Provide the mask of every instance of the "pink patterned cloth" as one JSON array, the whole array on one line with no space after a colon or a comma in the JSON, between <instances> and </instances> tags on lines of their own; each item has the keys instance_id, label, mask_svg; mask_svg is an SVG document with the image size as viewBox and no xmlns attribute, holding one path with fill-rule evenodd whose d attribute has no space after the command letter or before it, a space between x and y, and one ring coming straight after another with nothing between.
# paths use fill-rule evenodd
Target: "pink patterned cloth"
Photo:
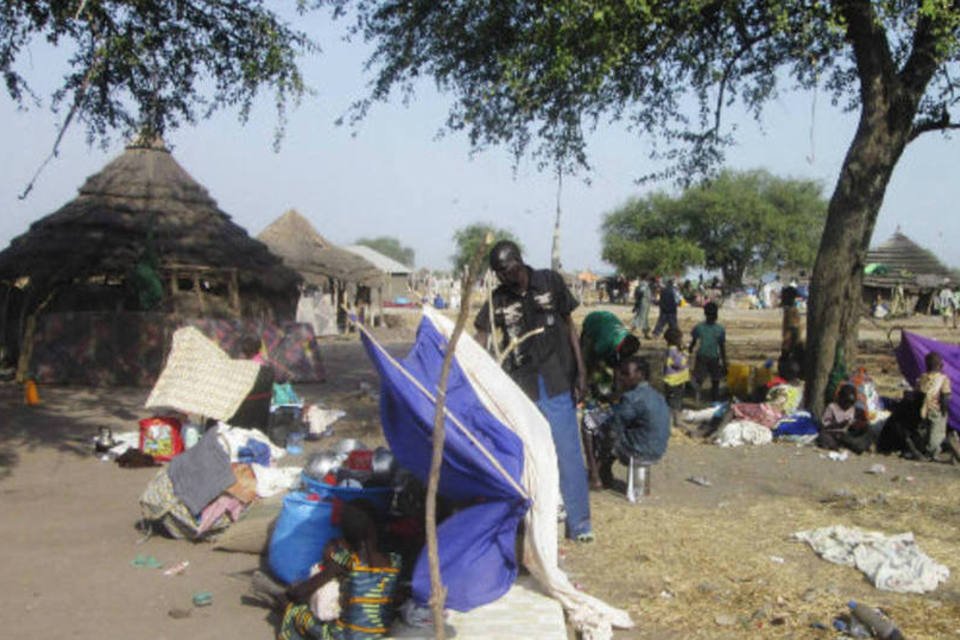
<instances>
[{"instance_id":1,"label":"pink patterned cloth","mask_svg":"<svg viewBox=\"0 0 960 640\"><path fill-rule=\"evenodd\" d=\"M732 412L735 420L747 420L761 425L768 428L773 429L784 415L780 409L767 403L734 403L731 407Z\"/></svg>"},{"instance_id":2,"label":"pink patterned cloth","mask_svg":"<svg viewBox=\"0 0 960 640\"><path fill-rule=\"evenodd\" d=\"M200 523L197 531L198 535L202 534L208 530L226 512L232 521L236 522L245 507L244 503L231 495L224 493L204 508L201 514Z\"/></svg>"}]
</instances>

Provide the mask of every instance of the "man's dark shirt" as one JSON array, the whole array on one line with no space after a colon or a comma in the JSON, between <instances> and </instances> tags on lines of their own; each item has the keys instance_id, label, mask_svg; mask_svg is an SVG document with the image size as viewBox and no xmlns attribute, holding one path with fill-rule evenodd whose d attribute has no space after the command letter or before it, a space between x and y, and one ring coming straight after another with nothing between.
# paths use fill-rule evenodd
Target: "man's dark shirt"
<instances>
[{"instance_id":1,"label":"man's dark shirt","mask_svg":"<svg viewBox=\"0 0 960 640\"><path fill-rule=\"evenodd\" d=\"M572 390L576 374L576 363L570 340L569 315L579 304L569 291L559 274L551 270L535 270L527 267L530 282L524 295L505 285L501 285L493 291L494 322L501 333L501 351L508 347L512 339L518 339L530 331L542 327L545 331L524 341L504 360L504 369L533 401L538 399L538 376L543 376L548 396L553 397ZM488 303L485 303L473 323L477 331L491 333Z\"/></svg>"},{"instance_id":2,"label":"man's dark shirt","mask_svg":"<svg viewBox=\"0 0 960 640\"><path fill-rule=\"evenodd\" d=\"M664 313L677 313L677 302L674 286L668 286L661 291L659 303L659 310Z\"/></svg>"}]
</instances>

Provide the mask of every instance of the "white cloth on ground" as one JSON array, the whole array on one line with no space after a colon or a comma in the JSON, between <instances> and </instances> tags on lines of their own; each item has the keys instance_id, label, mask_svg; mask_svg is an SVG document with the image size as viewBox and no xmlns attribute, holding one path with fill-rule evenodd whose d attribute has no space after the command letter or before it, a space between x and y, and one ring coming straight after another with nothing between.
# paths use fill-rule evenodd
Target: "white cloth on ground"
<instances>
[{"instance_id":1,"label":"white cloth on ground","mask_svg":"<svg viewBox=\"0 0 960 640\"><path fill-rule=\"evenodd\" d=\"M286 450L275 445L271 442L268 436L258 429L250 429L239 427L235 427L223 422L218 422L217 427L227 446L231 462L238 462L238 450L247 445L248 440L252 439L263 443L269 446L271 462L278 460L286 455Z\"/></svg>"},{"instance_id":2,"label":"white cloth on ground","mask_svg":"<svg viewBox=\"0 0 960 640\"><path fill-rule=\"evenodd\" d=\"M721 447L734 447L747 444L754 445L769 444L773 439L772 430L762 425L746 420L728 422L715 437L714 442Z\"/></svg>"},{"instance_id":3,"label":"white cloth on ground","mask_svg":"<svg viewBox=\"0 0 960 640\"><path fill-rule=\"evenodd\" d=\"M307 409L306 417L309 427L309 433L314 436L327 435L332 435L332 424L346 415L345 411L337 409L328 409L320 407L316 405L312 405Z\"/></svg>"},{"instance_id":4,"label":"white cloth on ground","mask_svg":"<svg viewBox=\"0 0 960 640\"><path fill-rule=\"evenodd\" d=\"M256 491L259 497L266 498L299 486L301 479L302 467L268 467L257 464L250 464L256 478L257 487Z\"/></svg>"},{"instance_id":5,"label":"white cloth on ground","mask_svg":"<svg viewBox=\"0 0 960 640\"><path fill-rule=\"evenodd\" d=\"M686 409L681 412L681 416L684 421L690 423L701 423L706 422L714 418L720 407L709 407L698 410L692 410Z\"/></svg>"},{"instance_id":6,"label":"white cloth on ground","mask_svg":"<svg viewBox=\"0 0 960 640\"><path fill-rule=\"evenodd\" d=\"M793 533L794 538L808 543L815 552L827 561L848 566L855 566L867 575L876 588L882 590L903 593L922 593L935 590L940 583L947 580L950 572L946 566L937 563L919 549L911 532L889 536L879 532L861 530L857 528L836 525L817 529Z\"/></svg>"}]
</instances>

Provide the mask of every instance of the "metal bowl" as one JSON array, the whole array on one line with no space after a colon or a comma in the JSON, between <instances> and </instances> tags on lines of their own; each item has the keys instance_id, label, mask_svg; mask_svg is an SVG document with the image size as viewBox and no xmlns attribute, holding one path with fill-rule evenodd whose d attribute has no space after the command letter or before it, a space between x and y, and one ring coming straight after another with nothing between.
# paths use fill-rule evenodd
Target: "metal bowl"
<instances>
[{"instance_id":1,"label":"metal bowl","mask_svg":"<svg viewBox=\"0 0 960 640\"><path fill-rule=\"evenodd\" d=\"M343 458L337 453L329 450L316 453L311 455L303 468L303 473L308 476L317 480L322 480L329 472L334 472L339 468Z\"/></svg>"},{"instance_id":2,"label":"metal bowl","mask_svg":"<svg viewBox=\"0 0 960 640\"><path fill-rule=\"evenodd\" d=\"M384 485L388 484L396 471L397 467L396 459L390 450L385 447L381 446L374 450L372 458L372 469L373 479L379 483Z\"/></svg>"}]
</instances>

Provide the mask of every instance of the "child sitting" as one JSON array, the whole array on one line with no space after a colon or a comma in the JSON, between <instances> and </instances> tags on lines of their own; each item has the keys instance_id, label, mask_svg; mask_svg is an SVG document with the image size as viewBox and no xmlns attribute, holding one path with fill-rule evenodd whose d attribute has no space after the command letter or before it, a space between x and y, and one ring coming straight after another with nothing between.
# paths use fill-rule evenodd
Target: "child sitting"
<instances>
[{"instance_id":1,"label":"child sitting","mask_svg":"<svg viewBox=\"0 0 960 640\"><path fill-rule=\"evenodd\" d=\"M393 598L400 572L400 555L395 553L385 553L379 550L374 507L365 500L344 503L341 515L343 538L329 542L324 553L322 570L311 578L290 587L286 593L288 599L278 640L338 640L381 637L386 634L392 621L394 610ZM319 589L333 580L339 580L339 614L319 618L318 604L315 597Z\"/></svg>"},{"instance_id":2,"label":"child sitting","mask_svg":"<svg viewBox=\"0 0 960 640\"><path fill-rule=\"evenodd\" d=\"M719 398L719 386L727 361L725 347L725 328L717 322L718 316L718 308L715 302L709 302L704 307L705 321L700 323L693 328L690 350L691 355L696 348L696 357L693 374L696 396L698 403L701 384L708 375L711 381L711 401L716 402Z\"/></svg>"},{"instance_id":3,"label":"child sitting","mask_svg":"<svg viewBox=\"0 0 960 640\"><path fill-rule=\"evenodd\" d=\"M665 340L668 346L665 356L663 378L665 399L674 417L674 424L678 419L678 414L682 408L683 393L685 385L691 379L687 356L682 349L683 333L678 329L671 327L664 334Z\"/></svg>"},{"instance_id":4,"label":"child sitting","mask_svg":"<svg viewBox=\"0 0 960 640\"><path fill-rule=\"evenodd\" d=\"M836 400L828 405L824 411L821 421L821 427L817 440L817 447L834 450L844 447L858 454L868 449L872 443L872 438L867 424L862 415L858 415L855 405L857 397L856 386L847 383L838 388Z\"/></svg>"},{"instance_id":5,"label":"child sitting","mask_svg":"<svg viewBox=\"0 0 960 640\"><path fill-rule=\"evenodd\" d=\"M626 464L631 457L649 461L659 460L665 454L670 433L670 412L664 397L649 385L649 363L642 357L634 355L621 362L616 372L616 385L621 394L620 399L613 407L611 416L601 427L603 432L602 447L599 458L599 474L604 486L610 488L613 484L612 464L615 458Z\"/></svg>"},{"instance_id":6,"label":"child sitting","mask_svg":"<svg viewBox=\"0 0 960 640\"><path fill-rule=\"evenodd\" d=\"M945 438L948 418L948 406L951 393L950 379L942 372L943 360L939 353L928 352L925 358L927 371L918 378L916 385L917 392L922 395L922 404L920 410L921 423L928 431L925 455L932 460L940 451Z\"/></svg>"}]
</instances>

